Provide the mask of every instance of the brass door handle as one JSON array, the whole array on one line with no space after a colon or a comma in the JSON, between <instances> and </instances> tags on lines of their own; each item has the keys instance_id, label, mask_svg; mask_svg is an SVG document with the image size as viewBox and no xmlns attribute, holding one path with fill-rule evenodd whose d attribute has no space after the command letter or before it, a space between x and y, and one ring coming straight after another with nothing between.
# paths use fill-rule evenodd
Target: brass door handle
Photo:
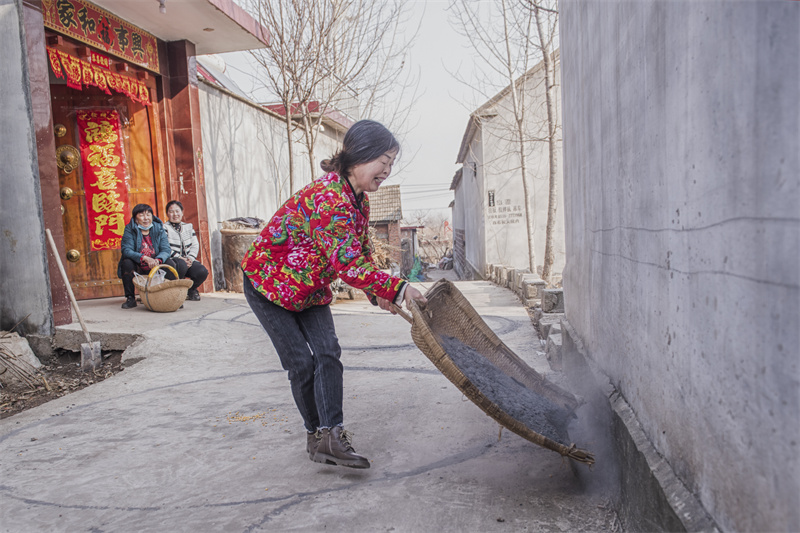
<instances>
[{"instance_id":1,"label":"brass door handle","mask_svg":"<svg viewBox=\"0 0 800 533\"><path fill-rule=\"evenodd\" d=\"M81 254L78 250L74 249L70 249L72 250L67 251L66 256L67 260L70 262L74 263L80 260Z\"/></svg>"},{"instance_id":2,"label":"brass door handle","mask_svg":"<svg viewBox=\"0 0 800 533\"><path fill-rule=\"evenodd\" d=\"M70 188L68 187L62 187L60 190L60 196L62 200L68 200L74 195L74 191Z\"/></svg>"},{"instance_id":3,"label":"brass door handle","mask_svg":"<svg viewBox=\"0 0 800 533\"><path fill-rule=\"evenodd\" d=\"M66 174L68 174L75 170L80 162L80 153L74 146L68 145L61 145L56 150L57 166Z\"/></svg>"}]
</instances>

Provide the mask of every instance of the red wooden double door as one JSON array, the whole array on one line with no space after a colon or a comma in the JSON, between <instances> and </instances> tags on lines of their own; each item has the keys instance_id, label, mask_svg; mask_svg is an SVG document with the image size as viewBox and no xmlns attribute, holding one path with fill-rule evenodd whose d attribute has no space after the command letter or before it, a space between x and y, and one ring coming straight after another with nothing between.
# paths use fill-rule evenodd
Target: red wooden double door
<instances>
[{"instance_id":1,"label":"red wooden double door","mask_svg":"<svg viewBox=\"0 0 800 533\"><path fill-rule=\"evenodd\" d=\"M125 224L129 221L132 207L140 203L150 204L159 218L164 219L165 183L161 152L161 140L157 105L145 106L120 94L109 95L96 88L86 86L81 90L72 89L52 78L51 82L52 108L57 157L65 157L64 152L76 153L70 148L58 148L69 145L80 153L80 142L77 115L80 110L115 110L121 118L121 140L127 171L127 204L125 208ZM65 266L73 291L78 299L100 298L123 295L121 282L117 277L117 267L121 254L119 249L92 251L90 243L90 214L87 208L83 164L65 166L59 169L59 176L66 257Z\"/></svg>"}]
</instances>

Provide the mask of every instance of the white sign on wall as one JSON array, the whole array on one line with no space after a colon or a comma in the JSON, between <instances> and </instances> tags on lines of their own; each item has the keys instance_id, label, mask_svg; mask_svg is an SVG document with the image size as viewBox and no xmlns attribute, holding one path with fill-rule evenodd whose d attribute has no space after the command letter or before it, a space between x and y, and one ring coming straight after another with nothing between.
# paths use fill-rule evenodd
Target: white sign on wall
<instances>
[{"instance_id":1,"label":"white sign on wall","mask_svg":"<svg viewBox=\"0 0 800 533\"><path fill-rule=\"evenodd\" d=\"M500 200L495 206L493 191L490 191L490 207L488 207L488 215L491 225L517 224L522 222L524 214L523 205L511 205L511 199Z\"/></svg>"}]
</instances>

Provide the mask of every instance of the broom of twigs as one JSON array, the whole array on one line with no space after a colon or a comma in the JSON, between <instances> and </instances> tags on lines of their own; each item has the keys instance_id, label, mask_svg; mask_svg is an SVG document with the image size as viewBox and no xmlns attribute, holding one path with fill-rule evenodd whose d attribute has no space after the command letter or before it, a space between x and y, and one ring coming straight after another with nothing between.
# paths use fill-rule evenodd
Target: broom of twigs
<instances>
[{"instance_id":1,"label":"broom of twigs","mask_svg":"<svg viewBox=\"0 0 800 533\"><path fill-rule=\"evenodd\" d=\"M43 376L37 377L37 370L30 363L1 347L0 348L0 368L4 369L1 373L9 372L14 377L18 379L33 389L37 388L40 377L47 387L47 383Z\"/></svg>"},{"instance_id":2,"label":"broom of twigs","mask_svg":"<svg viewBox=\"0 0 800 533\"><path fill-rule=\"evenodd\" d=\"M37 376L38 370L29 363L4 347L0 346L0 375L7 372L33 389L37 389L39 377L43 383L49 392L52 389L43 375ZM29 314L12 327L9 331L4 332L0 335L0 339L8 337L13 330L23 321L28 318Z\"/></svg>"},{"instance_id":3,"label":"broom of twigs","mask_svg":"<svg viewBox=\"0 0 800 533\"><path fill-rule=\"evenodd\" d=\"M391 268L391 255L393 251L397 250L397 247L391 245L377 237L377 233L373 227L369 227L369 237L373 262L379 269L387 269Z\"/></svg>"}]
</instances>

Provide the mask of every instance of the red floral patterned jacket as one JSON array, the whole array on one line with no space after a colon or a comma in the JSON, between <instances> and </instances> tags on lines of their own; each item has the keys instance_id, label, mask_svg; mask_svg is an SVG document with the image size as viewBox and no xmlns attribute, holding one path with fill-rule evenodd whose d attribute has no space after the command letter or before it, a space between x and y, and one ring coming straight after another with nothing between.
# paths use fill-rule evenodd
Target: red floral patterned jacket
<instances>
[{"instance_id":1,"label":"red floral patterned jacket","mask_svg":"<svg viewBox=\"0 0 800 533\"><path fill-rule=\"evenodd\" d=\"M301 311L311 306L330 304L332 296L329 284L338 277L353 287L361 289L369 296L375 295L392 301L405 282L378 270L372 262L368 233L369 204L365 193L360 207L349 182L335 173L331 172L300 190L277 211L246 253L241 266L255 288L272 302L292 311Z\"/></svg>"}]
</instances>

